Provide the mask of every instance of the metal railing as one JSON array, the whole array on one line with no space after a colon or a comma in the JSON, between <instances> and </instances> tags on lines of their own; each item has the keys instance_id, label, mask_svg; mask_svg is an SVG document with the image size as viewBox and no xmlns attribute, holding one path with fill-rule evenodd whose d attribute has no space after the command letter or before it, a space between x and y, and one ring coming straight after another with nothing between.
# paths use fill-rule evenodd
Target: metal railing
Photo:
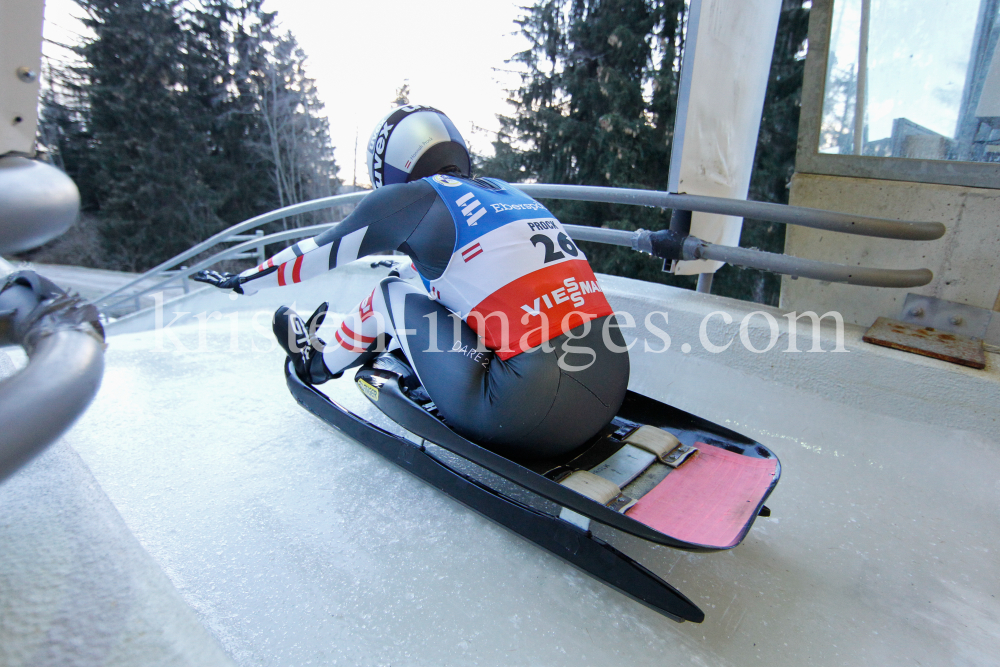
<instances>
[{"instance_id":1,"label":"metal railing","mask_svg":"<svg viewBox=\"0 0 1000 667\"><path fill-rule=\"evenodd\" d=\"M290 240L314 236L339 223L331 222L264 235L228 248L192 265L173 270L159 271L161 279L148 287L126 295L116 301L110 301L111 297L119 294L129 287L149 278L156 278L152 270L111 293L98 298L91 303L95 305L102 303L109 309L128 301L137 300L142 296L157 291L178 280L186 281L190 276L213 265L221 260L239 258L244 253L261 243L265 245Z\"/></svg>"},{"instance_id":2,"label":"metal railing","mask_svg":"<svg viewBox=\"0 0 1000 667\"><path fill-rule=\"evenodd\" d=\"M946 231L944 224L933 222L908 222L769 203L632 189L546 184L511 184L530 196L542 199L561 199L657 207L674 210L675 220L696 211L751 218L869 237L916 241L939 239ZM891 269L851 266L794 257L746 248L716 245L691 236L689 225L672 223L670 230L633 232L576 225L564 225L573 239L623 246L670 260L710 259L791 276L858 285L901 288L927 285L934 276L928 269ZM157 290L179 280L184 284L188 277L224 259L252 257L262 263L264 245L316 235L338 223L334 222L284 231L264 236L259 229L252 237L247 232L268 223L298 214L357 203L369 192L358 192L319 199L282 208L247 220L220 232L91 303L110 308ZM176 267L216 245L235 240L243 241L190 266ZM152 278L153 284L143 289L125 294L129 289Z\"/></svg>"},{"instance_id":3,"label":"metal railing","mask_svg":"<svg viewBox=\"0 0 1000 667\"><path fill-rule=\"evenodd\" d=\"M943 236L946 230L943 224L935 222L910 222L847 214L816 209L771 203L633 189L586 186L542 184L511 184L534 198L571 200L648 206L680 211L694 211L735 216L865 236L903 240L935 240Z\"/></svg>"},{"instance_id":4,"label":"metal railing","mask_svg":"<svg viewBox=\"0 0 1000 667\"><path fill-rule=\"evenodd\" d=\"M217 245L232 240L249 231L268 223L299 214L352 204L361 200L368 192L358 192L322 198L285 207L252 218L232 226L162 263L112 291L95 299L90 303L107 309L163 288L172 282L184 279L222 259L232 259L244 253L265 245L319 233L334 223L284 231L265 236L254 235L252 239L226 249L209 258L211 262L202 261L193 266L170 271L175 267ZM157 280L152 286L133 292L127 291L152 278ZM127 292L127 295L115 301L111 300ZM304 229L313 231L300 234Z\"/></svg>"},{"instance_id":5,"label":"metal railing","mask_svg":"<svg viewBox=\"0 0 1000 667\"><path fill-rule=\"evenodd\" d=\"M97 393L103 373L104 335L96 308L83 302L79 297L70 296L52 282L30 271L20 271L5 277L0 290L0 345L16 344L23 347L29 358L27 366L0 383L0 483L54 442L83 412Z\"/></svg>"},{"instance_id":6,"label":"metal railing","mask_svg":"<svg viewBox=\"0 0 1000 667\"><path fill-rule=\"evenodd\" d=\"M786 275L864 286L899 288L913 287L928 284L934 277L929 269L882 269L843 265L744 248L711 244L691 236L671 235L670 229L659 232L640 230L635 232L573 225L564 225L573 239L627 247L668 259L682 259L686 260L705 259L717 260L734 265L765 270ZM656 252L655 247L658 239L669 239L678 246L676 256L667 257L661 252Z\"/></svg>"},{"instance_id":7,"label":"metal railing","mask_svg":"<svg viewBox=\"0 0 1000 667\"><path fill-rule=\"evenodd\" d=\"M264 235L263 230L258 229L252 234L239 234L228 237L227 241L235 241L239 242L246 241L257 241L257 245L250 250L238 254L232 257L232 259L253 259L258 266L266 260L265 251L265 243L261 242Z\"/></svg>"}]
</instances>

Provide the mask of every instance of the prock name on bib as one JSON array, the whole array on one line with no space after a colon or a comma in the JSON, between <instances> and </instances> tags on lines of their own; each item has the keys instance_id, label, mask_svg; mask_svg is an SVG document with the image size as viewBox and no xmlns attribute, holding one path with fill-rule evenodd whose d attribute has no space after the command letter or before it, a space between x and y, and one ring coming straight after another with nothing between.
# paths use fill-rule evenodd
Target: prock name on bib
<instances>
[{"instance_id":1,"label":"prock name on bib","mask_svg":"<svg viewBox=\"0 0 1000 667\"><path fill-rule=\"evenodd\" d=\"M446 203L456 226L456 244L449 265L438 279L424 282L433 297L462 317L502 359L507 359L571 330L592 319L611 314L611 309L584 254L573 242L563 227L544 206L506 183L493 179L470 180L438 175L427 179Z\"/></svg>"}]
</instances>

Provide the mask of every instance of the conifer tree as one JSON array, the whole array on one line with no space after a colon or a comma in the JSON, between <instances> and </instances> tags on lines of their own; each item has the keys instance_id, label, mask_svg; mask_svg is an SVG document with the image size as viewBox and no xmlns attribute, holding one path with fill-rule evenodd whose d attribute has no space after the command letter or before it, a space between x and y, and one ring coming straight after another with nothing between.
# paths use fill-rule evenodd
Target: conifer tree
<instances>
[{"instance_id":1,"label":"conifer tree","mask_svg":"<svg viewBox=\"0 0 1000 667\"><path fill-rule=\"evenodd\" d=\"M290 35L275 35L275 14L262 11L262 0L76 0L86 13L84 23L94 35L75 48L83 63L54 74L61 83L45 91L39 138L79 185L86 212L98 219L105 252L103 264L109 268L144 269L172 256L229 225L265 211L330 193L338 181L328 129L314 81L305 75L305 55Z\"/></svg>"},{"instance_id":2,"label":"conifer tree","mask_svg":"<svg viewBox=\"0 0 1000 667\"><path fill-rule=\"evenodd\" d=\"M681 62L686 4L683 0L538 0L519 22L531 46L511 59L522 66L522 82L509 98L515 112L501 119L501 130L494 145L495 155L480 164L481 170L504 179L666 190ZM784 0L750 193L752 199L787 202L786 185L793 168L802 67L801 55L808 13L801 0ZM551 201L546 203L564 222L628 229L659 229L668 225L668 214L655 209L575 202ZM585 243L586 253L597 271L692 287L695 280L662 272L662 263L621 248ZM776 304L778 281L759 272L724 267L719 274L714 292ZM784 231L781 226L747 221L742 242L780 253Z\"/></svg>"},{"instance_id":3,"label":"conifer tree","mask_svg":"<svg viewBox=\"0 0 1000 667\"><path fill-rule=\"evenodd\" d=\"M273 58L262 71L259 81L258 97L262 116L266 129L279 205L285 206L298 202L330 195L332 182L336 171L329 143L328 123L316 115L324 107L319 100L314 80L305 74L305 54L290 33L275 39Z\"/></svg>"},{"instance_id":4,"label":"conifer tree","mask_svg":"<svg viewBox=\"0 0 1000 667\"><path fill-rule=\"evenodd\" d=\"M494 154L481 168L506 179L665 190L680 67L679 53L682 46L683 0L540 0L519 22L532 47L512 58L523 67L521 86L510 95L515 114L501 118L501 127ZM579 202L547 201L554 214L567 222L624 229L661 229L669 223L669 215L656 209ZM584 246L595 270L648 280L688 283L692 281L661 272L662 262L616 247L588 243Z\"/></svg>"},{"instance_id":5,"label":"conifer tree","mask_svg":"<svg viewBox=\"0 0 1000 667\"><path fill-rule=\"evenodd\" d=\"M199 175L206 142L194 123L199 115L186 89L185 73L179 58L185 47L185 35L175 16L176 3L169 0L81 0L80 5L87 13L84 23L96 36L78 48L87 65L81 71L87 90L86 124L91 138L90 150L94 173L88 184L97 203L106 250L113 263L132 270L150 264L154 257L182 251L190 240L218 227L214 211L215 197Z\"/></svg>"}]
</instances>

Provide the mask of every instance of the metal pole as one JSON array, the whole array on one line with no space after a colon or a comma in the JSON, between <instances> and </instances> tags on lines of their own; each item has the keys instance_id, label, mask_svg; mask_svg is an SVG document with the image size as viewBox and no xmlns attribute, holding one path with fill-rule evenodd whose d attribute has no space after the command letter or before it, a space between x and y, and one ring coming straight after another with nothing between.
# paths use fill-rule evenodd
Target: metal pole
<instances>
[{"instance_id":1,"label":"metal pole","mask_svg":"<svg viewBox=\"0 0 1000 667\"><path fill-rule=\"evenodd\" d=\"M739 266L760 269L781 274L855 285L898 288L918 287L930 283L933 278L932 272L927 269L883 269L842 265L743 248L710 244L690 236L685 242L684 258L703 259L712 259Z\"/></svg>"},{"instance_id":2,"label":"metal pole","mask_svg":"<svg viewBox=\"0 0 1000 667\"><path fill-rule=\"evenodd\" d=\"M710 294L712 285L714 278L714 273L703 273L699 274L696 290L697 292L702 293Z\"/></svg>"},{"instance_id":3,"label":"metal pole","mask_svg":"<svg viewBox=\"0 0 1000 667\"><path fill-rule=\"evenodd\" d=\"M669 225L669 229L683 237L689 236L691 232L692 216L692 211L681 209L674 209L671 214ZM664 272L674 273L677 267L677 259L665 260L662 269Z\"/></svg>"},{"instance_id":4,"label":"metal pole","mask_svg":"<svg viewBox=\"0 0 1000 667\"><path fill-rule=\"evenodd\" d=\"M870 18L871 0L861 0L861 20L859 42L858 71L857 72L855 110L853 139L854 145L854 155L863 155L867 89L867 68Z\"/></svg>"},{"instance_id":5,"label":"metal pole","mask_svg":"<svg viewBox=\"0 0 1000 667\"><path fill-rule=\"evenodd\" d=\"M669 229L683 236L687 236L691 234L692 212L689 210L673 209L669 225Z\"/></svg>"},{"instance_id":6,"label":"metal pole","mask_svg":"<svg viewBox=\"0 0 1000 667\"><path fill-rule=\"evenodd\" d=\"M256 257L258 266L264 262L266 258L265 255L265 244L261 244L256 247ZM264 234L263 230L257 229L255 232L255 237L262 238Z\"/></svg>"}]
</instances>

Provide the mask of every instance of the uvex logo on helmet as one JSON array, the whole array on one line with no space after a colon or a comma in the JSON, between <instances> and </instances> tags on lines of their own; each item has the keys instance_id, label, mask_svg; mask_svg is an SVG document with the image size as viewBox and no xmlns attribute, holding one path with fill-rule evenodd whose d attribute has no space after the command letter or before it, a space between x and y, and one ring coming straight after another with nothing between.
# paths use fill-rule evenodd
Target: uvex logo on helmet
<instances>
[{"instance_id":1,"label":"uvex logo on helmet","mask_svg":"<svg viewBox=\"0 0 1000 667\"><path fill-rule=\"evenodd\" d=\"M376 189L384 184L384 171L386 150L393 130L401 120L410 114L422 110L437 111L431 107L419 105L406 105L393 110L383 121L369 139L368 151L371 155L372 184Z\"/></svg>"},{"instance_id":2,"label":"uvex logo on helmet","mask_svg":"<svg viewBox=\"0 0 1000 667\"><path fill-rule=\"evenodd\" d=\"M373 136L374 147L371 149L373 153L373 167L375 179L374 187L380 187L383 183L385 150L388 138L391 131L395 125L390 125L387 119L378 131L377 135Z\"/></svg>"}]
</instances>

